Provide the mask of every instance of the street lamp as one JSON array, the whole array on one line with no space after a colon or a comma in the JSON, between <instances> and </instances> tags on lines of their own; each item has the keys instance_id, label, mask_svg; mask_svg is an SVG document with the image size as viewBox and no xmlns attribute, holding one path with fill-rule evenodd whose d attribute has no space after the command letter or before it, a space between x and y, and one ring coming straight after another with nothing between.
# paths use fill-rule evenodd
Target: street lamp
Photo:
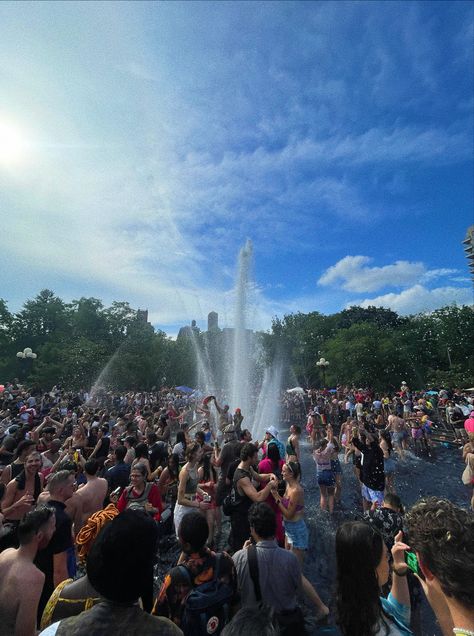
<instances>
[{"instance_id":1,"label":"street lamp","mask_svg":"<svg viewBox=\"0 0 474 636\"><path fill-rule=\"evenodd\" d=\"M323 388L325 388L326 382L326 378L325 373L326 375L326 370L330 363L323 357L321 357L319 361L316 362L316 366L317 366L321 369L323 378Z\"/></svg>"},{"instance_id":2,"label":"street lamp","mask_svg":"<svg viewBox=\"0 0 474 636\"><path fill-rule=\"evenodd\" d=\"M33 352L30 347L26 347L23 351L19 351L16 355L21 365L21 369L23 377L27 377L26 376L31 367L33 360L37 358L37 354Z\"/></svg>"}]
</instances>

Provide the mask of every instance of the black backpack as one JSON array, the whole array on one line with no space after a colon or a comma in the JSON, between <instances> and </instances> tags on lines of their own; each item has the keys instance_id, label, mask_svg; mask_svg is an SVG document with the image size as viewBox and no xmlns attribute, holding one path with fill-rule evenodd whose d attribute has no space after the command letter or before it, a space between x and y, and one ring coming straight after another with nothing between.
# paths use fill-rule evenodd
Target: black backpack
<instances>
[{"instance_id":1,"label":"black backpack","mask_svg":"<svg viewBox=\"0 0 474 636\"><path fill-rule=\"evenodd\" d=\"M183 565L178 566L181 572L185 574L193 588L183 601L184 607L180 626L185 636L206 636L210 634L219 634L230 619L230 607L234 591L230 585L219 580L220 566L222 554L217 553L216 558L213 579L196 586L189 570Z\"/></svg>"}]
</instances>

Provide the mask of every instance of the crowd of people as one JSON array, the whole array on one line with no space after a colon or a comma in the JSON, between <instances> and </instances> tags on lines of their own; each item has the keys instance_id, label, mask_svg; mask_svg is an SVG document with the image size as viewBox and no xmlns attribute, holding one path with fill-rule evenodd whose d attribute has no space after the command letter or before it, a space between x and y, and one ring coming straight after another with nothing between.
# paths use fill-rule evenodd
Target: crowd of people
<instances>
[{"instance_id":1,"label":"crowd of people","mask_svg":"<svg viewBox=\"0 0 474 636\"><path fill-rule=\"evenodd\" d=\"M269 423L262 440L252 439L251 414L232 412L221 396L188 394L170 388L155 392L69 392L58 386L47 392L27 388L15 381L4 386L0 396L0 634L120 634L248 634L304 634L307 608L317 621L328 621L344 635L410 634L411 590L422 587L444 635L474 633L474 514L443 499L427 498L405 513L396 491L395 468L408 452L430 453L432 430L440 425L453 427L451 439L461 445L465 469L462 479L472 492L474 461L474 413L472 396L456 389L414 393L404 384L395 395L379 396L370 391L348 387L281 393L281 421ZM341 501L342 464L352 462L362 499L361 521L344 521L336 530L337 591L320 590L327 605L304 573L305 558L311 548L302 477L302 453L312 453L320 494L320 508L331 516ZM163 577L156 577L155 564L163 547L175 541L180 549L179 559ZM285 422L290 435L282 440Z\"/></svg>"}]
</instances>

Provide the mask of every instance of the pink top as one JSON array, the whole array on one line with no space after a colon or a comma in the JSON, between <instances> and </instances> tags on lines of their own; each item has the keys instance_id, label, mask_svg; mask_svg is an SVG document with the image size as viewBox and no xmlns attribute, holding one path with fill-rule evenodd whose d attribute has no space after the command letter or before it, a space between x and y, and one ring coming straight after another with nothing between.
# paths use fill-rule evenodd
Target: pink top
<instances>
[{"instance_id":1,"label":"pink top","mask_svg":"<svg viewBox=\"0 0 474 636\"><path fill-rule=\"evenodd\" d=\"M464 421L464 427L467 433L474 433L474 417L470 417Z\"/></svg>"}]
</instances>

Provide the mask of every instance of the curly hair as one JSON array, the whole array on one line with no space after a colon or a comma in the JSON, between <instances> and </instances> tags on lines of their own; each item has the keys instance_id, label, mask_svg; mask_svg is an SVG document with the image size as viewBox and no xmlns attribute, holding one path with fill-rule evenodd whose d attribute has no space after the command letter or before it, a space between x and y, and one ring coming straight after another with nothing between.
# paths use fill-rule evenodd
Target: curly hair
<instances>
[{"instance_id":1,"label":"curly hair","mask_svg":"<svg viewBox=\"0 0 474 636\"><path fill-rule=\"evenodd\" d=\"M470 511L462 509L447 500L431 497L420 500L405 516L405 521L410 546L419 553L421 560L438 580L443 591L447 596L453 598L465 607L474 608L474 579L473 574L474 552L474 514Z\"/></svg>"}]
</instances>

